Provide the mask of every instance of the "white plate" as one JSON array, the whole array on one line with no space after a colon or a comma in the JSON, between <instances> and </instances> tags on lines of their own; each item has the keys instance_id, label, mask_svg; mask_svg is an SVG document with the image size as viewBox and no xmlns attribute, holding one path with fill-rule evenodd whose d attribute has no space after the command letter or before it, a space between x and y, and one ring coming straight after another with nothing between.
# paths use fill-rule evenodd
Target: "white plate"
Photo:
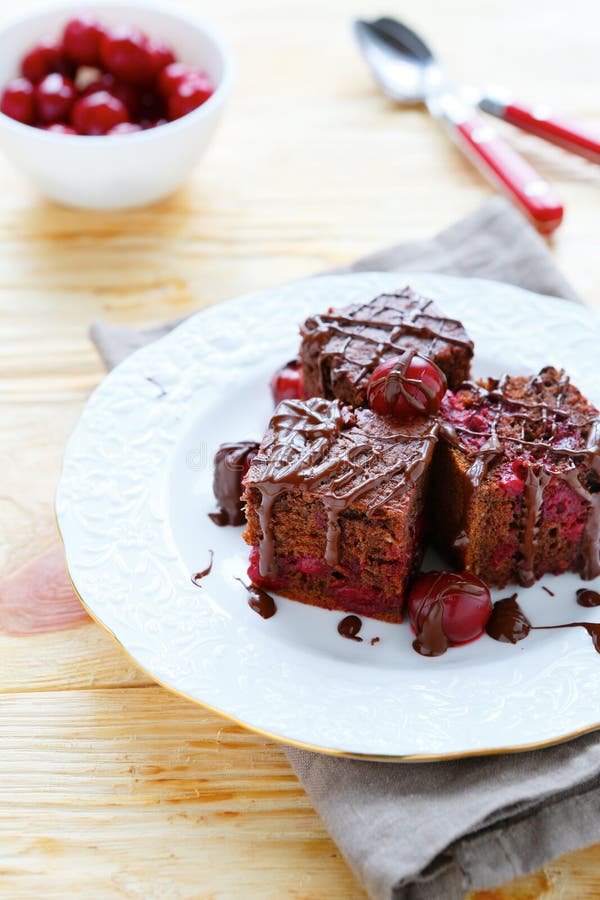
<instances>
[{"instance_id":1,"label":"white plate","mask_svg":"<svg viewBox=\"0 0 600 900\"><path fill-rule=\"evenodd\" d=\"M166 337L136 353L110 374L92 395L67 446L57 497L57 514L72 580L85 605L138 663L160 683L251 728L282 741L330 753L398 759L433 758L520 749L558 741L600 726L600 658L583 628L536 632L516 647L495 642L488 637L430 660L412 651L410 628L364 619L363 644L345 640L335 630L342 615L279 599L277 616L265 621L248 608L245 591L234 578L245 574L248 553L239 529L216 527L206 514L215 508L211 487L213 454L221 441L262 437L272 406L267 382L274 369L298 352L297 323L313 312L361 300L408 283L436 299L450 316L461 318L476 344L475 375L532 373L547 363L565 367L575 382L594 402L600 403L600 375L597 366L600 320L574 304L496 283L439 276L367 273L317 278L238 298L195 315ZM519 591L519 600L536 625L581 620L600 621L600 610L578 608L573 595L581 579L568 573ZM198 589L189 576L206 566L210 549L215 551L213 571ZM556 593L554 599L540 589L543 583Z\"/></svg>"}]
</instances>

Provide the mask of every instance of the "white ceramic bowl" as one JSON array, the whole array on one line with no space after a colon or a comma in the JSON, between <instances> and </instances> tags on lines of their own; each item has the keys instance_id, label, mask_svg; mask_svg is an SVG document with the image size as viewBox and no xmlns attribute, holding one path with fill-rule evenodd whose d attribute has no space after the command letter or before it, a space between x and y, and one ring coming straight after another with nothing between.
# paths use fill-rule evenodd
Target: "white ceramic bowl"
<instances>
[{"instance_id":1,"label":"white ceramic bowl","mask_svg":"<svg viewBox=\"0 0 600 900\"><path fill-rule=\"evenodd\" d=\"M28 174L44 194L65 205L91 209L124 209L152 203L168 195L184 181L208 145L231 85L233 63L226 47L214 30L186 12L149 3L89 3L84 0L30 13L0 29L0 89L18 73L19 63L25 52L44 35L59 37L65 22L84 9L107 24L126 23L136 25L153 37L162 39L172 46L179 61L202 68L210 74L216 85L215 94L199 108L174 122L138 133L118 136L76 136L57 134L23 125L0 113L0 147L17 167Z\"/></svg>"}]
</instances>

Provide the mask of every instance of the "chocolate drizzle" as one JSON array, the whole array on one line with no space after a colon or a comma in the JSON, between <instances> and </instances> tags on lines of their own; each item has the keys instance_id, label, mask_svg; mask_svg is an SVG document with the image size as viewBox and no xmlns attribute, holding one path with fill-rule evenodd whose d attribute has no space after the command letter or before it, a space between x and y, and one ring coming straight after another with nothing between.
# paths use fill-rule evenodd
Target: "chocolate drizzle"
<instances>
[{"instance_id":1,"label":"chocolate drizzle","mask_svg":"<svg viewBox=\"0 0 600 900\"><path fill-rule=\"evenodd\" d=\"M468 576L455 575L446 572L431 573L433 580L421 599L411 620L415 629L416 637L412 645L414 650L424 656L432 657L442 655L452 643L445 631L443 619L446 599L456 594L467 595L474 599L485 600L488 610L490 601L489 589L478 579L471 580Z\"/></svg>"},{"instance_id":2,"label":"chocolate drizzle","mask_svg":"<svg viewBox=\"0 0 600 900\"><path fill-rule=\"evenodd\" d=\"M369 406L374 407L372 398L381 392L388 410L392 410L399 397L403 398L413 415L425 415L439 408L439 398L433 406L437 396L436 389L429 383L428 379L411 378L408 374L408 370L417 353L415 349L409 349L392 364L393 368L384 375L374 380L375 371L368 384L367 395ZM433 360L428 361L436 370L445 389L447 383L445 375Z\"/></svg>"},{"instance_id":3,"label":"chocolate drizzle","mask_svg":"<svg viewBox=\"0 0 600 900\"><path fill-rule=\"evenodd\" d=\"M441 599L437 599L431 605L428 611L421 621L412 648L421 655L429 657L439 656L446 652L450 644L443 627L443 619L444 607Z\"/></svg>"},{"instance_id":4,"label":"chocolate drizzle","mask_svg":"<svg viewBox=\"0 0 600 900\"><path fill-rule=\"evenodd\" d=\"M447 344L467 349L472 356L473 346L459 321L442 316L433 301L418 294L407 286L399 292L382 294L371 301L311 317L300 327L303 340L313 342L321 349L320 370L327 370L334 383L342 368L355 388L384 358L401 357L408 353L420 352L432 359ZM322 393L325 393L326 378L322 376Z\"/></svg>"},{"instance_id":5,"label":"chocolate drizzle","mask_svg":"<svg viewBox=\"0 0 600 900\"><path fill-rule=\"evenodd\" d=\"M271 618L277 612L277 607L274 598L263 589L255 584L246 585L241 578L236 578L244 587L249 595L248 604L250 608L264 619Z\"/></svg>"},{"instance_id":6,"label":"chocolate drizzle","mask_svg":"<svg viewBox=\"0 0 600 900\"><path fill-rule=\"evenodd\" d=\"M249 456L258 450L258 443L248 441L241 441L221 445L215 455L214 464L213 491L220 506L219 512L208 514L212 521L219 526L233 525L238 526L245 523L242 499L242 482Z\"/></svg>"},{"instance_id":7,"label":"chocolate drizzle","mask_svg":"<svg viewBox=\"0 0 600 900\"><path fill-rule=\"evenodd\" d=\"M213 550L209 550L209 563L207 567L193 575L191 579L196 586L201 587L200 581L205 577L211 572L213 563L214 555Z\"/></svg>"},{"instance_id":8,"label":"chocolate drizzle","mask_svg":"<svg viewBox=\"0 0 600 900\"><path fill-rule=\"evenodd\" d=\"M581 606L587 608L592 608L600 605L600 593L586 588L576 590L576 602Z\"/></svg>"},{"instance_id":9,"label":"chocolate drizzle","mask_svg":"<svg viewBox=\"0 0 600 900\"><path fill-rule=\"evenodd\" d=\"M271 421L266 438L252 464L247 480L248 489L258 489L261 498L258 512L261 534L259 545L260 573L265 578L276 574L274 546L271 530L271 519L274 503L281 494L293 490L315 491L326 513L326 536L324 557L327 564L335 568L340 559L340 515L358 500L363 504L368 514L372 514L399 496L418 480L429 464L437 437L437 424L430 420L419 419L403 425L379 418L369 411L360 409L354 412L337 401L314 398L308 401L288 400L279 404Z\"/></svg>"},{"instance_id":10,"label":"chocolate drizzle","mask_svg":"<svg viewBox=\"0 0 600 900\"><path fill-rule=\"evenodd\" d=\"M349 615L339 621L337 628L339 634L343 637L358 642L362 642L363 638L358 635L362 627L362 621L357 615Z\"/></svg>"},{"instance_id":11,"label":"chocolate drizzle","mask_svg":"<svg viewBox=\"0 0 600 900\"><path fill-rule=\"evenodd\" d=\"M440 435L445 441L465 454L472 462L466 473L468 485L462 517L455 530L453 545L458 551L468 543L467 530L474 494L493 464L508 458L523 459L526 470L521 519L521 553L517 565L517 575L523 585L531 585L536 577L535 562L545 489L552 479L560 479L578 496L585 500L588 510L581 549L580 570L583 578L590 579L600 574L600 419L593 407L587 406L585 413L575 407L575 394L581 407L584 403L564 372L547 367L524 383L521 396L511 396L511 389L522 380L503 376L501 380L490 379L487 385L465 383L462 388L469 392L469 410L473 413L484 412L479 418L484 431L445 421L441 424Z\"/></svg>"},{"instance_id":12,"label":"chocolate drizzle","mask_svg":"<svg viewBox=\"0 0 600 900\"><path fill-rule=\"evenodd\" d=\"M517 602L517 593L510 597L497 601L494 605L493 611L486 629L489 636L496 640L506 642L515 643L527 637L531 630L553 630L580 627L584 628L591 637L596 652L600 653L600 624L588 622L575 622L545 626L533 626Z\"/></svg>"}]
</instances>

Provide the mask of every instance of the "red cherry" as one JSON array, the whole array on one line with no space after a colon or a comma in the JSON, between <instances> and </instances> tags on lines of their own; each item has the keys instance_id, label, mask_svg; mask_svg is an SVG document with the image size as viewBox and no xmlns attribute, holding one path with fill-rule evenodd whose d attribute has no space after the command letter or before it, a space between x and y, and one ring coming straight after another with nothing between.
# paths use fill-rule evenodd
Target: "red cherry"
<instances>
[{"instance_id":1,"label":"red cherry","mask_svg":"<svg viewBox=\"0 0 600 900\"><path fill-rule=\"evenodd\" d=\"M71 123L79 134L92 135L99 135L106 134L112 128L128 120L128 112L124 104L117 98L106 91L98 91L77 100L72 108L71 117Z\"/></svg>"},{"instance_id":2,"label":"red cherry","mask_svg":"<svg viewBox=\"0 0 600 900\"><path fill-rule=\"evenodd\" d=\"M285 399L303 399L303 388L302 371L299 360L293 359L275 372L271 379L270 384L271 391L276 405L281 401Z\"/></svg>"},{"instance_id":3,"label":"red cherry","mask_svg":"<svg viewBox=\"0 0 600 900\"><path fill-rule=\"evenodd\" d=\"M438 411L447 386L446 379L442 371L429 359L413 354L407 364L402 358L392 359L377 366L370 377L367 386L367 400L371 409L381 415L391 415L399 419L411 418L420 415L428 415Z\"/></svg>"},{"instance_id":4,"label":"red cherry","mask_svg":"<svg viewBox=\"0 0 600 900\"><path fill-rule=\"evenodd\" d=\"M53 40L48 38L42 38L23 58L21 64L21 71L24 76L34 83L38 82L48 74L62 70L64 66L64 61L61 48L59 44Z\"/></svg>"},{"instance_id":5,"label":"red cherry","mask_svg":"<svg viewBox=\"0 0 600 900\"><path fill-rule=\"evenodd\" d=\"M149 54L152 68L155 76L158 76L168 66L175 62L175 56L171 48L166 43L151 40L147 42L147 51Z\"/></svg>"},{"instance_id":6,"label":"red cherry","mask_svg":"<svg viewBox=\"0 0 600 900\"><path fill-rule=\"evenodd\" d=\"M100 61L100 43L103 32L102 26L93 18L84 14L69 21L65 27L63 34L63 44L65 55L77 65L97 66Z\"/></svg>"},{"instance_id":7,"label":"red cherry","mask_svg":"<svg viewBox=\"0 0 600 900\"><path fill-rule=\"evenodd\" d=\"M78 135L75 129L70 126L59 122L55 122L48 125L45 125L43 130L55 133L74 135Z\"/></svg>"},{"instance_id":8,"label":"red cherry","mask_svg":"<svg viewBox=\"0 0 600 900\"><path fill-rule=\"evenodd\" d=\"M192 73L178 83L168 97L168 111L170 120L177 119L193 111L203 104L214 93L214 86L209 76L202 73Z\"/></svg>"},{"instance_id":9,"label":"red cherry","mask_svg":"<svg viewBox=\"0 0 600 900\"><path fill-rule=\"evenodd\" d=\"M132 85L117 80L114 76L109 73L103 73L99 78L89 84L82 93L82 96L87 96L98 91L107 91L118 99L126 106L131 118L137 117L140 105L140 96L137 88Z\"/></svg>"},{"instance_id":10,"label":"red cherry","mask_svg":"<svg viewBox=\"0 0 600 900\"><path fill-rule=\"evenodd\" d=\"M46 76L36 87L36 100L39 119L44 123L56 122L68 119L70 111L73 105L76 95L75 87L72 81L61 74L55 72Z\"/></svg>"},{"instance_id":11,"label":"red cherry","mask_svg":"<svg viewBox=\"0 0 600 900\"><path fill-rule=\"evenodd\" d=\"M163 97L167 98L181 82L194 72L190 67L182 63L176 62L172 62L165 67L160 73L158 80L158 88Z\"/></svg>"},{"instance_id":12,"label":"red cherry","mask_svg":"<svg viewBox=\"0 0 600 900\"><path fill-rule=\"evenodd\" d=\"M109 130L106 134L109 135L120 135L138 132L142 131L141 125L135 123L129 122L121 122Z\"/></svg>"},{"instance_id":13,"label":"red cherry","mask_svg":"<svg viewBox=\"0 0 600 900\"><path fill-rule=\"evenodd\" d=\"M24 124L33 125L35 121L36 112L35 105L35 94L33 85L28 79L20 77L13 80L8 83L3 91L0 103L0 109L2 113Z\"/></svg>"},{"instance_id":14,"label":"red cherry","mask_svg":"<svg viewBox=\"0 0 600 900\"><path fill-rule=\"evenodd\" d=\"M433 606L439 602L442 607L442 626L445 636L451 644L460 644L474 639L482 634L492 611L492 603L489 590L485 583L471 573L431 572L417 576L409 594L408 609L410 622L417 634L422 630L423 625Z\"/></svg>"},{"instance_id":15,"label":"red cherry","mask_svg":"<svg viewBox=\"0 0 600 900\"><path fill-rule=\"evenodd\" d=\"M150 85L154 79L156 73L153 67L153 60L148 47L148 39L139 29L129 26L119 26L104 33L100 42L100 53L102 63L110 73L126 82L140 86Z\"/></svg>"}]
</instances>

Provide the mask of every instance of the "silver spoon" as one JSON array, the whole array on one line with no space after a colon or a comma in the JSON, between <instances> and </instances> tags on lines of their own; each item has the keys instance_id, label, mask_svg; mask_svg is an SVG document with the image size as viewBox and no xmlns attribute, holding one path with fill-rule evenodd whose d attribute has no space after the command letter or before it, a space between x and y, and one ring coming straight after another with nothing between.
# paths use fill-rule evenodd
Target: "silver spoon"
<instances>
[{"instance_id":1,"label":"silver spoon","mask_svg":"<svg viewBox=\"0 0 600 900\"><path fill-rule=\"evenodd\" d=\"M443 126L449 136L489 181L513 200L541 232L550 233L560 224L563 214L563 207L553 188L537 173L533 167L499 136L489 124L479 116L473 104L466 100L462 91L448 80L442 68L427 45L415 32L393 19L384 18L368 22L360 19L355 22L355 32L360 48L376 79L387 96L403 105L424 103L430 112Z\"/></svg>"},{"instance_id":2,"label":"silver spoon","mask_svg":"<svg viewBox=\"0 0 600 900\"><path fill-rule=\"evenodd\" d=\"M484 92L462 87L462 92L482 110L564 149L600 165L600 132L590 127L551 111L547 106L538 104L533 106L514 100L507 92L497 88L489 88ZM430 50L418 35L404 24L392 18L385 17L377 20L377 29L397 45L401 51L418 59L427 59L435 61Z\"/></svg>"}]
</instances>

